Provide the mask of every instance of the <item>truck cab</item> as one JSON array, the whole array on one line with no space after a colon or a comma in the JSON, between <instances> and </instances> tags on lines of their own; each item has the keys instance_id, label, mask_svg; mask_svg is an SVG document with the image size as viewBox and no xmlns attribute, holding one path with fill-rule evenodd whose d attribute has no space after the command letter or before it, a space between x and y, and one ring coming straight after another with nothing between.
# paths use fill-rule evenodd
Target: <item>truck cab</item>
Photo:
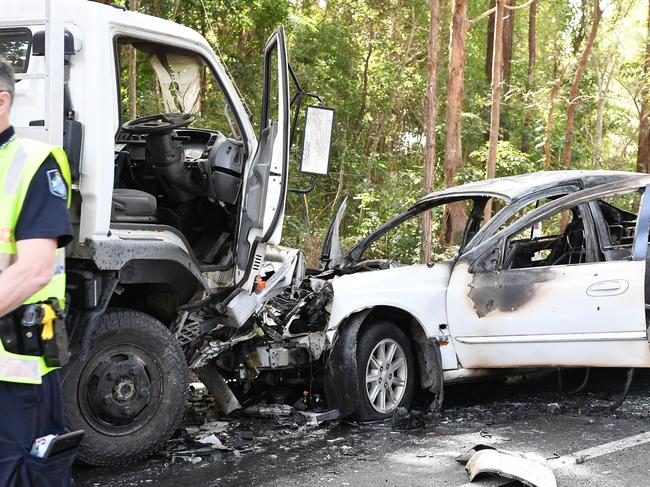
<instances>
[{"instance_id":1,"label":"truck cab","mask_svg":"<svg viewBox=\"0 0 650 487\"><path fill-rule=\"evenodd\" d=\"M86 0L27 0L22 2L0 1L0 54L15 67L17 82L11 120L19 135L63 146L69 158L73 180L71 214L76 239L67 250L68 299L68 325L73 357L63 372L63 389L67 405L66 420L71 428L87 430L79 457L90 464L111 464L134 460L152 452L173 434L183 415L189 367L206 335L216 330L227 340L249 320L269 292L255 293L261 267L271 260L290 275L302 264L301 252L276 248L281 239L287 189L290 137L290 75L284 31L281 27L270 36L264 52L262 111L257 131L235 85L207 40L193 30L173 22ZM278 286L286 286L288 281L276 280ZM307 120L303 132L311 131Z\"/></svg>"}]
</instances>

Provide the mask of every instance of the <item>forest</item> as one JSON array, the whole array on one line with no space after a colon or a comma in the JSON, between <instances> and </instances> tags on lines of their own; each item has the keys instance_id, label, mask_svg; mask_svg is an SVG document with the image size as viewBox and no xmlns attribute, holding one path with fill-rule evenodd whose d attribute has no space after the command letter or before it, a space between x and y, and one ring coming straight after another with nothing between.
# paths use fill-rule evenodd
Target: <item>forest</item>
<instances>
[{"instance_id":1,"label":"forest","mask_svg":"<svg viewBox=\"0 0 650 487\"><path fill-rule=\"evenodd\" d=\"M291 66L305 89L320 95L327 106L336 109L336 125L329 176L319 179L312 193L290 194L282 244L303 249L312 265L318 261L323 238L339 204L348 197L348 208L341 232L344 246L349 246L432 190L475 180L554 169L606 169L648 172L650 168L650 1L640 0L122 0L123 7L185 24L206 36L241 91L255 124L259 124L262 76L262 55L266 39L278 25L285 25ZM404 226L384 244L404 261L427 260L453 242L464 218L464 209L450 206L444 215L430 215ZM310 180L298 172L298 150L292 160L291 187L306 187ZM141 94L130 84L131 112L138 115ZM134 78L138 65L132 61L130 75Z\"/></svg>"}]
</instances>

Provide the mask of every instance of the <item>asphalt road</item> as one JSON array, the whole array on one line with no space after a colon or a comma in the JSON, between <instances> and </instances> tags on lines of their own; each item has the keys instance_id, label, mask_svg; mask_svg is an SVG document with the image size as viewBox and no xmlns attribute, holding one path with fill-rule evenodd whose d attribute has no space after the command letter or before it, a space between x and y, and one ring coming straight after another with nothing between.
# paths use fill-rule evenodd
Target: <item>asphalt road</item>
<instances>
[{"instance_id":1,"label":"asphalt road","mask_svg":"<svg viewBox=\"0 0 650 487\"><path fill-rule=\"evenodd\" d=\"M537 454L550 459L596 447L597 455L580 464L571 464L555 471L558 486L650 486L650 476L647 468L650 443L616 445L609 450L606 444L650 431L650 371L638 373L628 400L614 413L604 411L624 382L624 371L602 371L592 375L592 386L583 395L569 396L557 393L556 375L451 387L447 389L446 408L440 413L426 415L426 425L414 431L394 431L389 421L377 424L359 425L340 422L315 428L283 421L233 418L228 430L219 436L235 450L215 453L211 456L191 459L174 457L170 454L184 440L178 439L167 446L162 454L142 463L116 468L97 468L77 467L74 474L76 486L136 486L153 484L158 487L175 486L310 486L314 485L343 486L463 486L469 482L468 474L455 458L477 444L489 444L504 449ZM505 485L502 481L486 479L471 484L488 486ZM577 373L572 377L565 377L564 387L569 388L581 380Z\"/></svg>"}]
</instances>

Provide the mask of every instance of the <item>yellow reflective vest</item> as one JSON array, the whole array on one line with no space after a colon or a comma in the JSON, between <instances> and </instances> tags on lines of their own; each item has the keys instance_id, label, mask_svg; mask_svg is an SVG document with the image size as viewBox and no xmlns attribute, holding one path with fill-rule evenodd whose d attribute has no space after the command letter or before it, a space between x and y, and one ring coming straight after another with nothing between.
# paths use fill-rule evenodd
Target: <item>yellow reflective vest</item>
<instances>
[{"instance_id":1,"label":"yellow reflective vest","mask_svg":"<svg viewBox=\"0 0 650 487\"><path fill-rule=\"evenodd\" d=\"M60 171L68 187L68 207L70 203L71 183L70 171L66 155L60 147L55 147L39 142L27 139L17 138L0 148L0 273L16 260L16 252L15 229L32 179L47 157L51 154L59 165ZM54 369L47 367L43 357L14 354L6 351L0 341L0 381L5 381L32 384L41 384L42 376ZM41 302L51 298L56 298L63 304L65 296L65 249L57 249L56 264L53 278L47 285L23 303L26 304Z\"/></svg>"}]
</instances>

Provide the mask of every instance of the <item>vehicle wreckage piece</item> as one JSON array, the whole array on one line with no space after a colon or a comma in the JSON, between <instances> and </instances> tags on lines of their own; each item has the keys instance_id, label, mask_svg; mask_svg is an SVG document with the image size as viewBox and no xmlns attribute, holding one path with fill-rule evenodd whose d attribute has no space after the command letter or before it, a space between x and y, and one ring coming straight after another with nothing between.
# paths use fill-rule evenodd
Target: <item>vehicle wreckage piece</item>
<instances>
[{"instance_id":1,"label":"vehicle wreckage piece","mask_svg":"<svg viewBox=\"0 0 650 487\"><path fill-rule=\"evenodd\" d=\"M214 365L209 364L195 370L195 371L210 393L219 409L223 414L228 415L234 411L242 408L241 404Z\"/></svg>"},{"instance_id":2,"label":"vehicle wreckage piece","mask_svg":"<svg viewBox=\"0 0 650 487\"><path fill-rule=\"evenodd\" d=\"M558 487L552 468L541 461L542 459L533 454L524 454L504 450L500 450L484 445L478 445L471 450L475 450L465 467L469 475L470 482L474 481L476 477L482 474L491 474L518 481L530 487Z\"/></svg>"},{"instance_id":3,"label":"vehicle wreckage piece","mask_svg":"<svg viewBox=\"0 0 650 487\"><path fill-rule=\"evenodd\" d=\"M334 218L328 230L323 247L321 258L321 268L324 270L332 269L340 264L342 259L342 255L340 239L340 226L347 208L347 196L340 205Z\"/></svg>"},{"instance_id":4,"label":"vehicle wreckage piece","mask_svg":"<svg viewBox=\"0 0 650 487\"><path fill-rule=\"evenodd\" d=\"M361 392L359 388L357 377L348 372L352 370L357 371L357 338L359 330L370 310L366 310L353 317L343 329L339 331L339 335L327 361L325 372L325 395L328 408L337 409L342 416L348 416L354 412L361 399Z\"/></svg>"},{"instance_id":5,"label":"vehicle wreckage piece","mask_svg":"<svg viewBox=\"0 0 650 487\"><path fill-rule=\"evenodd\" d=\"M340 417L339 411L335 409L328 411L323 412L305 411L298 411L298 413L307 419L308 424L318 426L326 422L333 421Z\"/></svg>"}]
</instances>

